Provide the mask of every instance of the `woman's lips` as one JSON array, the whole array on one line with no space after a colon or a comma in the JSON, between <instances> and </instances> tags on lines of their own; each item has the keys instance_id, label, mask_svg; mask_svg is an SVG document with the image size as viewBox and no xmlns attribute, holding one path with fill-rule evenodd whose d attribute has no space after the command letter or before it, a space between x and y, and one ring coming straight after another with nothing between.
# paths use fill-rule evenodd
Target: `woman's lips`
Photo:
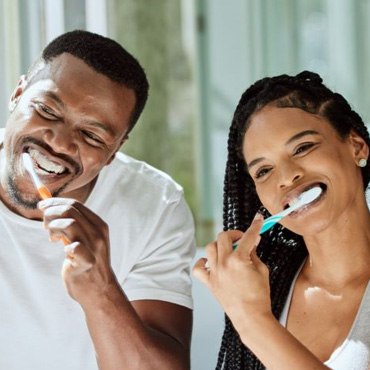
<instances>
[{"instance_id":1,"label":"woman's lips","mask_svg":"<svg viewBox=\"0 0 370 370\"><path fill-rule=\"evenodd\" d=\"M315 199L311 202L297 209L297 210L292 212L288 217L296 217L300 215L305 213L305 212L310 210L311 208L316 206L326 195L326 186L324 190L322 187L322 191L320 195Z\"/></svg>"}]
</instances>

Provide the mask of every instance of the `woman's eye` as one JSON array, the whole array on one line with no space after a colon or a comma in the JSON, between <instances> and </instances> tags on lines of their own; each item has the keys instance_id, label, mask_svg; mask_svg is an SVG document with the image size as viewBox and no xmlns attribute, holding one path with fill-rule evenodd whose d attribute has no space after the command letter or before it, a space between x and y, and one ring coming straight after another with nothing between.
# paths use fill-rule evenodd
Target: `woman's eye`
<instances>
[{"instance_id":1,"label":"woman's eye","mask_svg":"<svg viewBox=\"0 0 370 370\"><path fill-rule=\"evenodd\" d=\"M299 154L308 150L314 146L314 143L306 143L299 145L294 152L294 155Z\"/></svg>"},{"instance_id":2,"label":"woman's eye","mask_svg":"<svg viewBox=\"0 0 370 370\"><path fill-rule=\"evenodd\" d=\"M272 168L262 168L258 170L257 170L255 174L255 178L258 179L266 175L271 169Z\"/></svg>"}]
</instances>

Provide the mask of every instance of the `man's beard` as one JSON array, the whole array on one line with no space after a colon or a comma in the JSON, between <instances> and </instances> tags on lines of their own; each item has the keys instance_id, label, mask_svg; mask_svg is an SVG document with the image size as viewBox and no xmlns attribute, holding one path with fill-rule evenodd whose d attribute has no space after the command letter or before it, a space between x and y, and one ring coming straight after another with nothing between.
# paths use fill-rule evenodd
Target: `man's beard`
<instances>
[{"instance_id":1,"label":"man's beard","mask_svg":"<svg viewBox=\"0 0 370 370\"><path fill-rule=\"evenodd\" d=\"M15 180L10 173L7 178L7 188L6 190L12 202L13 202L17 205L27 209L37 209L37 205L41 198L36 196L36 197L31 196L27 198L24 193L20 191L17 185ZM57 197L65 189L69 182L68 182L53 192L52 196ZM36 191L36 186L35 189Z\"/></svg>"},{"instance_id":2,"label":"man's beard","mask_svg":"<svg viewBox=\"0 0 370 370\"><path fill-rule=\"evenodd\" d=\"M11 200L17 205L27 209L37 209L37 204L41 199L39 196L27 195L22 192L19 188L16 181L16 175L13 169L16 168L14 156L10 155L7 157L10 158L8 166L8 170L6 182L7 186L6 191ZM24 137L20 145L24 146L31 143L35 144L43 148L49 152L53 152L52 148L39 140L31 137ZM81 168L79 164L68 156L59 153L58 156L63 159L71 165L75 169L73 178L75 177L81 172ZM60 195L73 179L72 178L59 188L53 191L52 197L56 197ZM35 186L35 194L37 190Z\"/></svg>"}]
</instances>

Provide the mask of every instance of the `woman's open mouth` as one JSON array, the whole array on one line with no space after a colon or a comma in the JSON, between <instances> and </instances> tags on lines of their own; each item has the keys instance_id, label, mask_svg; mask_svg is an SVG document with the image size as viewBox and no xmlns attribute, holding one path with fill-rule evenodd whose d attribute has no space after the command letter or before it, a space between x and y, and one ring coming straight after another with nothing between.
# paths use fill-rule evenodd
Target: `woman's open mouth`
<instances>
[{"instance_id":1,"label":"woman's open mouth","mask_svg":"<svg viewBox=\"0 0 370 370\"><path fill-rule=\"evenodd\" d=\"M315 183L304 189L304 191L306 191L315 187L320 187L321 191L321 193L315 199L299 208L291 213L290 216L294 216L299 214L310 208L317 203L325 196L327 189L327 185L323 183ZM287 204L285 208L287 208L294 203L294 200Z\"/></svg>"}]
</instances>

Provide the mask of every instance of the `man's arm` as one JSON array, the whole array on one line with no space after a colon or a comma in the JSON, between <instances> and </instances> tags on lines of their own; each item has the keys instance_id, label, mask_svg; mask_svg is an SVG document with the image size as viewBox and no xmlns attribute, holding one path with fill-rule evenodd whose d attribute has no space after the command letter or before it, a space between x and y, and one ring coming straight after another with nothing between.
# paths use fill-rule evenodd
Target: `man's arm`
<instances>
[{"instance_id":1,"label":"man's arm","mask_svg":"<svg viewBox=\"0 0 370 370\"><path fill-rule=\"evenodd\" d=\"M129 302L122 292L117 289L113 288L105 297L90 305L83 307L86 317L87 324L95 347L98 362L100 370L139 369L190 369L190 345L192 322L192 310L175 304L162 301L152 301L148 300Z\"/></svg>"},{"instance_id":2,"label":"man's arm","mask_svg":"<svg viewBox=\"0 0 370 370\"><path fill-rule=\"evenodd\" d=\"M122 289L110 265L109 246L109 228L102 219L82 204L71 199L52 198L40 202L39 207L44 211L44 224L50 235L51 241L65 238L72 242L65 246L66 257L62 271L64 283L70 296L80 304L85 314L88 327L95 347L98 364L101 370L138 369L142 370L159 368L175 370L189 369L189 357L192 322L192 314L190 309L174 304L157 300L136 300L131 304Z\"/></svg>"}]
</instances>

